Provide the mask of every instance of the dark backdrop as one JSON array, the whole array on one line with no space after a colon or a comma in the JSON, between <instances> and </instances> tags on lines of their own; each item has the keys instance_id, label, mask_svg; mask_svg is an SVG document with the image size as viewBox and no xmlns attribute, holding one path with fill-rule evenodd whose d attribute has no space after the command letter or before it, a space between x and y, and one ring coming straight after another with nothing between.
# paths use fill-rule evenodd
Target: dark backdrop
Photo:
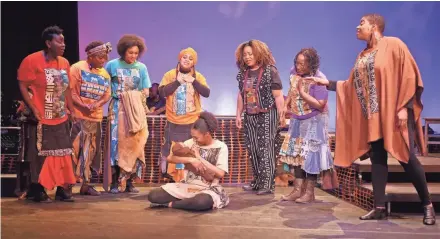
<instances>
[{"instance_id":1,"label":"dark backdrop","mask_svg":"<svg viewBox=\"0 0 440 239\"><path fill-rule=\"evenodd\" d=\"M78 15L77 2L1 2L1 89L2 93L1 112L2 116L8 118L16 109L13 105L13 101L21 99L17 81L17 70L23 58L32 53L41 50L44 46L40 36L46 26L57 25L63 29L66 42L66 49L64 57L72 64L78 61ZM8 125L7 119L1 124Z\"/></svg>"}]
</instances>

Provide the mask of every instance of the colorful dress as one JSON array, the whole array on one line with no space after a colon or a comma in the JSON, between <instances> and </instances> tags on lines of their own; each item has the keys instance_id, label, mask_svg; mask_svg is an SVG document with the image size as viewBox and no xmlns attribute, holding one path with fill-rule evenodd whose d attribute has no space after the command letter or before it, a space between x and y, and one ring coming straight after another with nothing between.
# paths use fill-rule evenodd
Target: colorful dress
<instances>
[{"instance_id":1,"label":"colorful dress","mask_svg":"<svg viewBox=\"0 0 440 239\"><path fill-rule=\"evenodd\" d=\"M306 173L313 174L318 174L333 167L333 160L328 142L328 111L326 106L323 112L308 105L300 95L297 89L297 85L299 78L297 75L291 75L290 80L290 87L287 99L291 102L290 109L293 114L290 120L289 129L281 147L280 154L281 156L280 161L290 166L301 166ZM303 81L304 91L313 97L318 100L327 100L328 96L328 92L325 86L319 86L309 81ZM326 78L322 73L318 72L318 77Z\"/></svg>"},{"instance_id":2,"label":"colorful dress","mask_svg":"<svg viewBox=\"0 0 440 239\"><path fill-rule=\"evenodd\" d=\"M73 142L73 146L75 153L75 162L76 166L75 172L76 176L81 177L85 182L89 182L91 177L90 167L96 172L100 172L102 159L101 150L101 124L103 117L103 108L102 106L91 112L83 112L83 108L75 107L75 115L79 119L73 126L71 132L71 138ZM110 95L110 77L106 70L102 68L98 69L94 68L90 69L89 64L85 61L80 61L71 66L70 74L71 78L70 85L72 96L77 95L83 103L89 105L101 100L102 97Z\"/></svg>"},{"instance_id":3,"label":"colorful dress","mask_svg":"<svg viewBox=\"0 0 440 239\"><path fill-rule=\"evenodd\" d=\"M147 68L143 63L137 61L132 64L128 64L122 59L118 58L108 62L105 68L110 75L111 79L111 100L109 104L108 119L108 134L107 138L109 147L106 148L105 156L109 157L112 166L117 166L119 160L127 160L125 159L120 159L119 156L120 150L124 150L124 148L119 147L118 135L118 126L120 111L123 110L122 102L120 102L120 94L125 91L139 90L140 91L152 87ZM140 179L141 177L143 163L146 159L137 159L133 170ZM136 147L144 147L144 145L139 145ZM144 104L146 107L146 97ZM132 172L124 172L128 174Z\"/></svg>"},{"instance_id":4,"label":"colorful dress","mask_svg":"<svg viewBox=\"0 0 440 239\"><path fill-rule=\"evenodd\" d=\"M38 179L39 183L45 188L50 190L57 186L68 184L75 184L76 180L73 173L72 162L72 144L69 135L69 122L66 110L65 92L69 84L69 77L70 65L66 58L60 57L56 59L47 61L43 51L39 51L28 56L22 62L18 71L18 80L30 84L30 88L33 94L32 101L41 116L42 120L38 122L37 131L37 140L36 145L39 156L45 157Z\"/></svg>"}]
</instances>

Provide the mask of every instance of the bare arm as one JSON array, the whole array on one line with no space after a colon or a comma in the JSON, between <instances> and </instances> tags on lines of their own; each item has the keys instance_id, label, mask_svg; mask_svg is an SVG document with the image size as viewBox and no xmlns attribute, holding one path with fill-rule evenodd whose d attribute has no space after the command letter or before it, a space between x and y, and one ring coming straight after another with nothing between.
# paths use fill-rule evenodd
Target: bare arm
<instances>
[{"instance_id":1,"label":"bare arm","mask_svg":"<svg viewBox=\"0 0 440 239\"><path fill-rule=\"evenodd\" d=\"M282 91L283 90L272 90L272 93L275 99L275 101L276 107L280 117L284 116L284 97Z\"/></svg>"},{"instance_id":2,"label":"bare arm","mask_svg":"<svg viewBox=\"0 0 440 239\"><path fill-rule=\"evenodd\" d=\"M242 97L241 92L238 92L237 101L237 106L236 115L237 117L241 117L241 115L243 111L243 101Z\"/></svg>"},{"instance_id":3,"label":"bare arm","mask_svg":"<svg viewBox=\"0 0 440 239\"><path fill-rule=\"evenodd\" d=\"M214 173L214 177L220 179L224 177L225 173L223 170L213 165L209 162L201 158L199 158L206 168L206 170L211 172Z\"/></svg>"},{"instance_id":4,"label":"bare arm","mask_svg":"<svg viewBox=\"0 0 440 239\"><path fill-rule=\"evenodd\" d=\"M99 107L100 107L107 103L110 99L111 98L111 94L106 94L102 96L100 100L96 103L98 108Z\"/></svg>"},{"instance_id":5,"label":"bare arm","mask_svg":"<svg viewBox=\"0 0 440 239\"><path fill-rule=\"evenodd\" d=\"M302 92L300 91L301 96L306 102L308 104L314 108L322 112L324 110L326 103L327 105L327 100L318 100L313 97L307 93L302 91Z\"/></svg>"},{"instance_id":6,"label":"bare arm","mask_svg":"<svg viewBox=\"0 0 440 239\"><path fill-rule=\"evenodd\" d=\"M72 96L70 88L67 88L65 92L65 95L67 103L67 107L71 113L72 115L74 111L73 99L72 101Z\"/></svg>"},{"instance_id":7,"label":"bare arm","mask_svg":"<svg viewBox=\"0 0 440 239\"><path fill-rule=\"evenodd\" d=\"M19 88L22 95L24 101L28 107L32 110L36 109L35 106L30 98L28 90L28 86L31 84L21 81L19 81Z\"/></svg>"}]
</instances>

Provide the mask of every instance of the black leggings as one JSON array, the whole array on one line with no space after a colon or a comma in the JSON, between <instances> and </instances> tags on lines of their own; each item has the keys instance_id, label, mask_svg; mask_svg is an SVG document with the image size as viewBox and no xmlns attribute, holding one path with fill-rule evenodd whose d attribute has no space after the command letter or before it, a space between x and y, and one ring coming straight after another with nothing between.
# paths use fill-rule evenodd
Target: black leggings
<instances>
[{"instance_id":1,"label":"black leggings","mask_svg":"<svg viewBox=\"0 0 440 239\"><path fill-rule=\"evenodd\" d=\"M212 197L208 194L202 193L195 196L191 198L181 200L172 196L162 188L157 188L153 190L148 194L148 200L152 203L163 204L167 204L172 201L172 208L187 210L192 211L204 211L212 209L214 204Z\"/></svg>"},{"instance_id":2,"label":"black leggings","mask_svg":"<svg viewBox=\"0 0 440 239\"><path fill-rule=\"evenodd\" d=\"M316 180L317 179L317 175L315 174L309 174L304 171L301 167L302 166L293 166L293 170L292 170L294 174L295 178L304 179Z\"/></svg>"},{"instance_id":3,"label":"black leggings","mask_svg":"<svg viewBox=\"0 0 440 239\"><path fill-rule=\"evenodd\" d=\"M371 153L370 158L372 165L372 179L373 191L375 207L385 207L385 191L386 185L388 178L388 163L387 165L388 154L384 147L384 143L383 138L379 140L371 143ZM429 205L431 202L424 170L420 162L412 150L411 150L408 164L400 162L400 163L411 180L418 194L423 206ZM410 137L410 139L414 137Z\"/></svg>"}]
</instances>

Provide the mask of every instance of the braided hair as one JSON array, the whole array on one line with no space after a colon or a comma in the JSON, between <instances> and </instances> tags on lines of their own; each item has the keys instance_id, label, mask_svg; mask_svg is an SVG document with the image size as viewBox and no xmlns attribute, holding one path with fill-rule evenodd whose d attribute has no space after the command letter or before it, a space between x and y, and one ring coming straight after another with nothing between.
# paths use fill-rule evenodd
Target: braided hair
<instances>
[{"instance_id":1,"label":"braided hair","mask_svg":"<svg viewBox=\"0 0 440 239\"><path fill-rule=\"evenodd\" d=\"M217 129L218 125L218 123L216 118L212 113L205 111L201 113L199 117L196 121L193 126L193 129L200 131L202 133L210 133L212 137Z\"/></svg>"}]
</instances>

